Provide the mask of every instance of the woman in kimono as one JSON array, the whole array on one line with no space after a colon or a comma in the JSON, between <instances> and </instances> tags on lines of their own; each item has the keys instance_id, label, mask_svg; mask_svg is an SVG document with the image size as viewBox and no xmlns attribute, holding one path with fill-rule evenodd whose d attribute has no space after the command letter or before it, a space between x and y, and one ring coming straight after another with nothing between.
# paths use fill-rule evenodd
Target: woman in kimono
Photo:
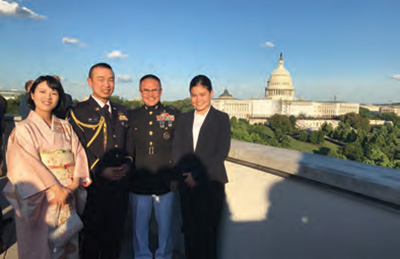
<instances>
[{"instance_id":1,"label":"woman in kimono","mask_svg":"<svg viewBox=\"0 0 400 259\"><path fill-rule=\"evenodd\" d=\"M6 155L8 184L3 192L15 209L15 216L19 259L30 258L78 258L78 237L77 233L61 247L50 247L49 235L59 226L76 214L76 206L75 193L79 186L90 183L86 154L71 126L67 121L57 118L53 113L64 108L65 102L64 91L60 82L51 76L40 76L31 87L27 102L32 110L27 118L16 125L8 140L8 147Z\"/></svg>"}]
</instances>

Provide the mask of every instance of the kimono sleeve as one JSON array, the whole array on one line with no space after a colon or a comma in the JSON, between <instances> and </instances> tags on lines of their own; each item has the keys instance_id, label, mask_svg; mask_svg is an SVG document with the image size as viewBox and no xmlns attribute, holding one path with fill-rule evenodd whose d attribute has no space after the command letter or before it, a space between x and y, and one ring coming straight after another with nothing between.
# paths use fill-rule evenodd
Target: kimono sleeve
<instances>
[{"instance_id":1,"label":"kimono sleeve","mask_svg":"<svg viewBox=\"0 0 400 259\"><path fill-rule=\"evenodd\" d=\"M41 161L38 148L39 143L35 143L34 138L35 133L26 125L18 125L17 123L16 127L11 134L9 138L6 156L7 170L7 176L22 199L27 198L52 186L58 183L56 178L46 167Z\"/></svg>"},{"instance_id":2,"label":"kimono sleeve","mask_svg":"<svg viewBox=\"0 0 400 259\"><path fill-rule=\"evenodd\" d=\"M69 125L70 130L71 134L72 143L71 144L71 150L74 155L75 164L74 175L72 176L85 179L90 177L88 162L88 161L85 150L80 142L78 137L74 130L73 130L71 125Z\"/></svg>"}]
</instances>

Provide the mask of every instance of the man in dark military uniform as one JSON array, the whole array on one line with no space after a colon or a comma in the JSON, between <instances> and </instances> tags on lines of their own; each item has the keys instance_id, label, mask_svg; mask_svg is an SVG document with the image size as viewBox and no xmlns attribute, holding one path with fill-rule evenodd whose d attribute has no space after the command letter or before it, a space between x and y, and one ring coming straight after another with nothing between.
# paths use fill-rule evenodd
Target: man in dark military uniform
<instances>
[{"instance_id":1,"label":"man in dark military uniform","mask_svg":"<svg viewBox=\"0 0 400 259\"><path fill-rule=\"evenodd\" d=\"M85 225L81 251L82 258L118 258L119 254L124 222L128 201L128 182L127 178L133 161L131 152L126 144L127 140L128 120L125 108L120 105L110 102L109 98L114 90L114 74L112 69L107 63L100 63L95 65L90 69L88 83L92 90L92 94L88 100L79 103L69 112L69 121L72 125L86 151L93 183L88 189L88 197L83 219Z\"/></svg>"},{"instance_id":2,"label":"man in dark military uniform","mask_svg":"<svg viewBox=\"0 0 400 259\"><path fill-rule=\"evenodd\" d=\"M172 155L172 141L176 124L180 111L173 107L164 105L160 103L160 99L162 92L160 79L154 75L146 75L141 78L139 89L144 105L129 112L129 117L130 133L133 137L131 145L135 147L135 154L134 159L135 169L133 175L133 179L130 185L132 210L133 224L133 242L135 258L141 258L152 259L153 257L148 245L149 222L153 206L158 228L158 242L159 246L155 254L155 259L171 259L173 252L172 228L173 208L176 194L174 192L177 188L177 184Z\"/></svg>"}]
</instances>

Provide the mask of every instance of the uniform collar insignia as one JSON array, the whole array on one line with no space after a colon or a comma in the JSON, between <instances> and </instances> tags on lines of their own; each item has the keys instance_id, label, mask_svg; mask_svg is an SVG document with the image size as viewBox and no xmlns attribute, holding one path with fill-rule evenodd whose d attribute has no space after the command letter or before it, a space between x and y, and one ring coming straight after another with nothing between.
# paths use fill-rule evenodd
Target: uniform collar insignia
<instances>
[{"instance_id":1,"label":"uniform collar insignia","mask_svg":"<svg viewBox=\"0 0 400 259\"><path fill-rule=\"evenodd\" d=\"M157 110L163 105L159 102L154 106L148 106L144 104L145 109L148 110L152 110L150 111Z\"/></svg>"}]
</instances>

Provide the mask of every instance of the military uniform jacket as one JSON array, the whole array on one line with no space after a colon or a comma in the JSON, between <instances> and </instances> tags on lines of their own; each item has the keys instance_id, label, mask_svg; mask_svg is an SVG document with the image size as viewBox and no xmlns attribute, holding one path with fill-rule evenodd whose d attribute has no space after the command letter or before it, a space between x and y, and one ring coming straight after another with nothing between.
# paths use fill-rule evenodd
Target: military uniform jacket
<instances>
[{"instance_id":1,"label":"military uniform jacket","mask_svg":"<svg viewBox=\"0 0 400 259\"><path fill-rule=\"evenodd\" d=\"M159 102L156 106L150 107L144 105L128 112L129 126L130 126L129 135L133 136L132 141L130 145L134 146L134 171L132 180L130 184L130 190L135 193L142 194L153 194L160 195L169 192L170 181L176 177L176 169L175 171L172 155L172 142L177 121L180 111L171 106L164 105Z\"/></svg>"},{"instance_id":2,"label":"military uniform jacket","mask_svg":"<svg viewBox=\"0 0 400 259\"><path fill-rule=\"evenodd\" d=\"M98 104L91 96L88 100L79 103L71 109L69 116L69 120L86 151L92 178L95 182L101 173L103 168L109 166L118 166L122 163L133 163L132 155L133 151L126 145L128 128L128 120L126 110L122 105L110 102L112 111L111 118Z\"/></svg>"}]
</instances>

